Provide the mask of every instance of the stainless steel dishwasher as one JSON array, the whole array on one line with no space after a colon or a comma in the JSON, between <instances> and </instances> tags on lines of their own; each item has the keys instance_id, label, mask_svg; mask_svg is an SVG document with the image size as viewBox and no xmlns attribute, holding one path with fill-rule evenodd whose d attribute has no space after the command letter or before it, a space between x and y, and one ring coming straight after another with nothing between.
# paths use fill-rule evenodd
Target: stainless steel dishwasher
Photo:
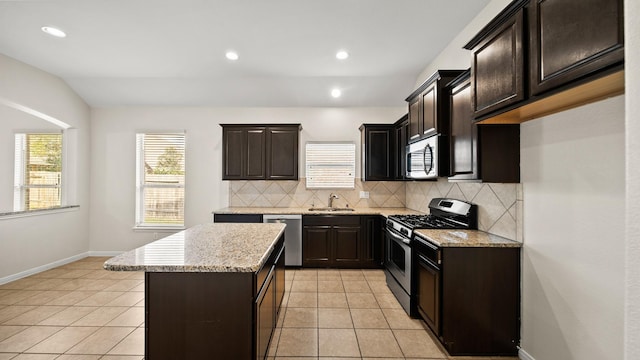
<instances>
[{"instance_id":1,"label":"stainless steel dishwasher","mask_svg":"<svg viewBox=\"0 0 640 360\"><path fill-rule=\"evenodd\" d=\"M285 233L285 266L302 266L302 215L267 215L266 213L263 217L263 223L282 223L286 224Z\"/></svg>"}]
</instances>

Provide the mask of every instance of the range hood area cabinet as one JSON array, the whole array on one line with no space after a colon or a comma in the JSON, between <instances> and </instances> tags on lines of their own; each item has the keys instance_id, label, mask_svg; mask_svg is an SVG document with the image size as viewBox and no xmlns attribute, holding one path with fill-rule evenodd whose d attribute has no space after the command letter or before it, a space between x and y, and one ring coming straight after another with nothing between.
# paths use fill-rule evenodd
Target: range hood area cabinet
<instances>
[{"instance_id":1,"label":"range hood area cabinet","mask_svg":"<svg viewBox=\"0 0 640 360\"><path fill-rule=\"evenodd\" d=\"M464 48L472 51L471 74L471 94L475 120L498 123L517 123L598 100L624 92L624 77L620 75L624 66L623 0L514 0L473 38Z\"/></svg>"},{"instance_id":2,"label":"range hood area cabinet","mask_svg":"<svg viewBox=\"0 0 640 360\"><path fill-rule=\"evenodd\" d=\"M222 124L223 132L223 148L222 152L223 180L298 180L298 161L300 124L254 124L250 125Z\"/></svg>"},{"instance_id":3,"label":"range hood area cabinet","mask_svg":"<svg viewBox=\"0 0 640 360\"><path fill-rule=\"evenodd\" d=\"M464 70L438 70L411 94L405 99L408 103L408 111L409 125L408 142L414 142L427 137L437 134L448 135L449 115L449 105L448 98L445 94L445 86L451 81L461 74Z\"/></svg>"},{"instance_id":4,"label":"range hood area cabinet","mask_svg":"<svg viewBox=\"0 0 640 360\"><path fill-rule=\"evenodd\" d=\"M448 85L447 90L451 106L450 163L450 172L449 181L480 181L498 183L518 183L520 179L520 169L519 165L520 151L520 124L495 124L487 125L474 123L471 99L471 88L470 71L466 71Z\"/></svg>"}]
</instances>

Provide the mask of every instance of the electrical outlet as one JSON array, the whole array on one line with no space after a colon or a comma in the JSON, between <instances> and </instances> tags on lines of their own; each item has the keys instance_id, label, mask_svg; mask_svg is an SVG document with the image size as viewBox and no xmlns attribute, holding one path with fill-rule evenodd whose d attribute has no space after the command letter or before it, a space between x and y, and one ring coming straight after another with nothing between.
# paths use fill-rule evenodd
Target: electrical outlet
<instances>
[{"instance_id":1,"label":"electrical outlet","mask_svg":"<svg viewBox=\"0 0 640 360\"><path fill-rule=\"evenodd\" d=\"M360 198L363 199L368 199L369 197L369 192L367 191L360 191Z\"/></svg>"}]
</instances>

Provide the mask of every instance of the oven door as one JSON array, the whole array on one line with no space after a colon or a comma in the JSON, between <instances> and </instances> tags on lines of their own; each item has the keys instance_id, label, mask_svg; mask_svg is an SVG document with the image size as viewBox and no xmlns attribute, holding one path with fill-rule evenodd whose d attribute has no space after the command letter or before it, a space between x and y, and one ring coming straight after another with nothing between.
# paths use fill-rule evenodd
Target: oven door
<instances>
[{"instance_id":1,"label":"oven door","mask_svg":"<svg viewBox=\"0 0 640 360\"><path fill-rule=\"evenodd\" d=\"M388 271L407 294L411 295L411 255L410 240L391 229L387 228L385 232L386 252L385 266Z\"/></svg>"}]
</instances>

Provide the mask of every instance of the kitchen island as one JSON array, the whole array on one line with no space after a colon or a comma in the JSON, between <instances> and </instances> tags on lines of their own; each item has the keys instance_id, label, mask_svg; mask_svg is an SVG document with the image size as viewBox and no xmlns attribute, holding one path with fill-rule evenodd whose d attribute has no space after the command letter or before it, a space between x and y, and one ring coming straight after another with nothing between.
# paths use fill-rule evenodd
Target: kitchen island
<instances>
[{"instance_id":1,"label":"kitchen island","mask_svg":"<svg viewBox=\"0 0 640 360\"><path fill-rule=\"evenodd\" d=\"M145 271L145 358L150 360L165 359L261 359L265 357L284 295L284 224L227 224L204 224L196 226L122 254L105 262L104 269L116 271Z\"/></svg>"}]
</instances>

